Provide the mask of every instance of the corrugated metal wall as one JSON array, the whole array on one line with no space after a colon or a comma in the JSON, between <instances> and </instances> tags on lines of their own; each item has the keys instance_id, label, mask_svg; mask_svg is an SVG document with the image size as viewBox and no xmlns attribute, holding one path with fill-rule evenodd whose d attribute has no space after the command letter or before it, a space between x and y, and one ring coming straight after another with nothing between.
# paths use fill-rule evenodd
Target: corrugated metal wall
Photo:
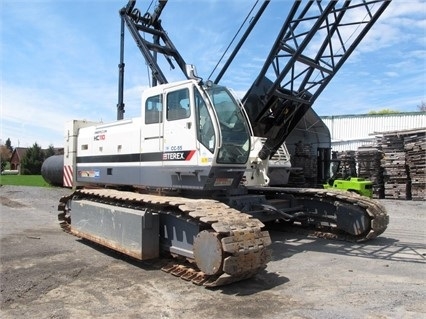
<instances>
[{"instance_id":1,"label":"corrugated metal wall","mask_svg":"<svg viewBox=\"0 0 426 319\"><path fill-rule=\"evenodd\" d=\"M409 113L404 113L380 115L354 115L332 116L322 116L321 118L330 131L333 151L338 151L357 150L358 147L366 145L374 145L375 139L374 133L394 131L414 129L422 128L426 128L426 112L411 112Z\"/></svg>"}]
</instances>

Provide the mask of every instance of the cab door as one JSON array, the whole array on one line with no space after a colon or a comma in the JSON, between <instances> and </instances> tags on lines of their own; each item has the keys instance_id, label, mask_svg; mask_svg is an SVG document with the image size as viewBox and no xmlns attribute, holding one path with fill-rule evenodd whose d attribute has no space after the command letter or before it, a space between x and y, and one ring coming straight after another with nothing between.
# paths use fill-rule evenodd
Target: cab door
<instances>
[{"instance_id":1,"label":"cab door","mask_svg":"<svg viewBox=\"0 0 426 319\"><path fill-rule=\"evenodd\" d=\"M163 124L164 120L163 116L164 110L163 96L160 92L160 94L147 97L144 106L144 125L141 134L142 139L141 143L142 162L149 162L153 165L161 165L163 146Z\"/></svg>"},{"instance_id":2,"label":"cab door","mask_svg":"<svg viewBox=\"0 0 426 319\"><path fill-rule=\"evenodd\" d=\"M164 138L163 149L163 166L168 167L180 167L196 165L197 161L197 155L196 148L197 144L194 109L191 105L192 87L175 87L164 91L165 101Z\"/></svg>"}]
</instances>

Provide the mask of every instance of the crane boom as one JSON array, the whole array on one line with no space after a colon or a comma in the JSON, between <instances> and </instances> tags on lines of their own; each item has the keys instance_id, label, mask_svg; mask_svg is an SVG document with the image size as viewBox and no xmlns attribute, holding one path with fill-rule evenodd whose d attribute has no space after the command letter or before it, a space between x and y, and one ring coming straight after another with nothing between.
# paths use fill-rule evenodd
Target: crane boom
<instances>
[{"instance_id":1,"label":"crane boom","mask_svg":"<svg viewBox=\"0 0 426 319\"><path fill-rule=\"evenodd\" d=\"M255 135L267 138L263 148L259 153L260 159L265 159L273 155L282 144L297 124L374 24L389 4L390 0L372 0L353 3L349 1L330 1L326 6L320 1L308 1L303 7L301 1L295 1L258 76L243 98L243 103L254 131Z\"/></svg>"}]
</instances>

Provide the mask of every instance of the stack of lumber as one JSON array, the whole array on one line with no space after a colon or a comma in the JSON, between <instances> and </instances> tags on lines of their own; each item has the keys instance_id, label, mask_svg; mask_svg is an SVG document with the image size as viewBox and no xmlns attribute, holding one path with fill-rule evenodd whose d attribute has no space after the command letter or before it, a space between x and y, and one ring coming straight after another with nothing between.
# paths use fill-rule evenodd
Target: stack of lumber
<instances>
[{"instance_id":1,"label":"stack of lumber","mask_svg":"<svg viewBox=\"0 0 426 319\"><path fill-rule=\"evenodd\" d=\"M419 131L404 136L404 147L406 155L406 161L408 168L408 172L410 177L411 187L411 199L416 200L426 200L426 131Z\"/></svg>"},{"instance_id":2,"label":"stack of lumber","mask_svg":"<svg viewBox=\"0 0 426 319\"><path fill-rule=\"evenodd\" d=\"M356 155L356 159L358 166L358 177L364 178L371 181L373 184L373 198L384 198L384 191L383 170L381 166L381 161L383 156L383 152L379 148L370 146L362 146L358 148Z\"/></svg>"},{"instance_id":3,"label":"stack of lumber","mask_svg":"<svg viewBox=\"0 0 426 319\"><path fill-rule=\"evenodd\" d=\"M373 198L426 200L426 128L391 132L377 133L382 135L376 136L376 146L362 146L358 148L356 158L358 169L358 176L371 180L373 183Z\"/></svg>"},{"instance_id":4,"label":"stack of lumber","mask_svg":"<svg viewBox=\"0 0 426 319\"><path fill-rule=\"evenodd\" d=\"M383 169L384 187L384 197L391 199L409 199L410 193L409 195L410 183L405 158L404 141L403 136L399 135L386 134L379 138L379 143L384 155L381 161L381 165Z\"/></svg>"},{"instance_id":5,"label":"stack of lumber","mask_svg":"<svg viewBox=\"0 0 426 319\"><path fill-rule=\"evenodd\" d=\"M357 176L356 163L356 152L354 151L342 151L344 152L339 152L337 156L340 161L340 166L338 174L340 176L344 178L351 177L355 177Z\"/></svg>"},{"instance_id":6,"label":"stack of lumber","mask_svg":"<svg viewBox=\"0 0 426 319\"><path fill-rule=\"evenodd\" d=\"M295 144L295 154L291 158L291 164L293 168L301 168L301 170L292 170L289 177L289 185L299 187L314 187L317 182L317 158L316 154L313 150L311 145L307 145L300 142Z\"/></svg>"}]
</instances>

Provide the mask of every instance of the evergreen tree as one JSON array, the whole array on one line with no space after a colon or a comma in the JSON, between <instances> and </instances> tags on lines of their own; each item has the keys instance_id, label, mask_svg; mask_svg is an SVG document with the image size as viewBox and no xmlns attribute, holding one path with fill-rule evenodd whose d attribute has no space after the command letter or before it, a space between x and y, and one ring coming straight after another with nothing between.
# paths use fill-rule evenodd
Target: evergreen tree
<instances>
[{"instance_id":1,"label":"evergreen tree","mask_svg":"<svg viewBox=\"0 0 426 319\"><path fill-rule=\"evenodd\" d=\"M49 148L44 151L45 155L44 158L46 159L51 156L55 155L55 150L53 145L49 145Z\"/></svg>"},{"instance_id":2,"label":"evergreen tree","mask_svg":"<svg viewBox=\"0 0 426 319\"><path fill-rule=\"evenodd\" d=\"M25 175L36 175L41 174L41 167L43 163L45 156L43 151L40 146L36 143L34 143L32 147L28 148L24 157L21 162L22 166L22 174Z\"/></svg>"},{"instance_id":3,"label":"evergreen tree","mask_svg":"<svg viewBox=\"0 0 426 319\"><path fill-rule=\"evenodd\" d=\"M9 137L6 141L5 146L11 151L9 152L13 152L13 147L12 147L10 138Z\"/></svg>"}]
</instances>

